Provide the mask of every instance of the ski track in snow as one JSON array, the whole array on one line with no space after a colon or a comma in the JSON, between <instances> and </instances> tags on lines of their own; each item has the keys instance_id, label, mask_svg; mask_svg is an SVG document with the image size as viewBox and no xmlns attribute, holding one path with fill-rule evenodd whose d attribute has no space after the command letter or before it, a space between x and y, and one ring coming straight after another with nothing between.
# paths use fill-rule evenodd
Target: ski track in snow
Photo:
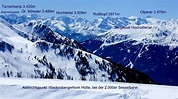
<instances>
[{"instance_id":1,"label":"ski track in snow","mask_svg":"<svg viewBox=\"0 0 178 99\"><path fill-rule=\"evenodd\" d=\"M100 82L80 81L61 80L53 79L28 79L20 78L22 79L10 78L0 78L0 99L78 99L82 98L89 99L178 99L178 87L176 86L170 86L142 84L124 83L116 83L106 82L108 83ZM100 86L136 86L139 88L137 89L87 89L60 89L48 89L50 88L44 89L22 89L23 86L36 86L40 87L47 86L74 86L91 86L89 87L95 86L99 87Z\"/></svg>"},{"instance_id":2,"label":"ski track in snow","mask_svg":"<svg viewBox=\"0 0 178 99\"><path fill-rule=\"evenodd\" d=\"M145 45L142 45L142 46L136 58L135 59L134 64L135 64L137 60L141 55L142 54L145 52L142 52L142 48L143 49Z\"/></svg>"}]
</instances>

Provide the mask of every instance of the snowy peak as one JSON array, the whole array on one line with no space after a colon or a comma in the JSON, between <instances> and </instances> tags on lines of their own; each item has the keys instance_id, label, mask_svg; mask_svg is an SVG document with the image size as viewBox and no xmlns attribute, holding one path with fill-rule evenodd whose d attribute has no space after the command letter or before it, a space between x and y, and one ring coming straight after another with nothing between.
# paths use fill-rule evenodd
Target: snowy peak
<instances>
[{"instance_id":1,"label":"snowy peak","mask_svg":"<svg viewBox=\"0 0 178 99\"><path fill-rule=\"evenodd\" d=\"M14 24L19 24L29 21L29 20L38 19L40 16L36 14L33 14L29 16L23 15L19 16L15 14L10 14L6 15L0 15L1 18L7 21L7 19L9 23Z\"/></svg>"}]
</instances>

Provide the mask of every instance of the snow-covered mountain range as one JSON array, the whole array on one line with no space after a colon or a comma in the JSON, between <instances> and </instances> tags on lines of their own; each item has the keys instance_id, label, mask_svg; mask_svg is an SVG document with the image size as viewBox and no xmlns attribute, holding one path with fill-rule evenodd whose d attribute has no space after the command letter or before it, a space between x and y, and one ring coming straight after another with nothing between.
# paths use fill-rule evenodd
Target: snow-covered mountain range
<instances>
[{"instance_id":1,"label":"snow-covered mountain range","mask_svg":"<svg viewBox=\"0 0 178 99\"><path fill-rule=\"evenodd\" d=\"M178 68L178 35L178 19L162 20L158 19L149 17L142 18L138 17L125 17L117 18L119 17L112 18L112 17L93 19L95 20L88 20L84 18L76 17L58 16L60 17L42 17L37 15L25 16L26 15L21 16L15 15L9 14L11 15L0 15L1 18L11 24L9 27L13 29L22 36L33 42L39 41L44 43L44 40L51 41L51 38L48 38L48 34L47 36L40 32L44 30L42 29L48 27L53 31L57 33L54 35L57 35L63 38L60 34L73 39L74 44L72 43L68 44L73 47L84 51L85 48L89 52L123 65L128 68L132 68L145 73L157 82L168 85L178 85L178 78L176 77ZM68 41L59 40L60 42L64 42L64 45L69 43L71 41L66 38ZM39 46L43 46L46 44L42 44ZM80 42L79 45L76 41Z\"/></svg>"},{"instance_id":2,"label":"snow-covered mountain range","mask_svg":"<svg viewBox=\"0 0 178 99\"><path fill-rule=\"evenodd\" d=\"M134 17L126 18L127 17L115 18L110 17L104 18L100 17L100 18L92 20L88 20L84 18L82 18L75 16L70 17L66 16L52 17L43 17L36 15L27 16L25 15L20 16L15 14L10 14L8 15L0 15L1 18L7 21L11 24L16 25L30 23L28 22L38 23L40 22L50 28L54 31L61 34L74 39L78 41L79 42L87 40L91 38L94 38L101 34L105 33L111 30L119 27L123 27L129 25L129 24L133 24L140 25L149 23L147 19L143 18Z\"/></svg>"},{"instance_id":3,"label":"snow-covered mountain range","mask_svg":"<svg viewBox=\"0 0 178 99\"><path fill-rule=\"evenodd\" d=\"M53 17L43 17L36 15L27 16L23 15L21 16L14 14L10 14L8 15L0 15L1 18L5 20L11 24L15 26L21 26L29 24L44 24L55 32L56 32L68 37L68 38L72 38L79 42L89 40L87 39L93 38L100 37L101 40L105 42L102 46L106 46L115 44L123 41L130 40L134 40L139 41L139 43L149 44L168 45L173 47L177 46L178 40L178 28L177 30L178 24L178 19L162 20L158 19L149 17L143 18L135 17L133 16L128 18L124 17L118 18L119 17L113 18L111 17L94 19L93 21L78 17L74 16L70 17L65 16Z\"/></svg>"},{"instance_id":4,"label":"snow-covered mountain range","mask_svg":"<svg viewBox=\"0 0 178 99\"><path fill-rule=\"evenodd\" d=\"M146 23L138 25L139 24L131 23L124 27L119 27L115 29L112 29L102 34L98 35L98 37L87 40L81 43L81 45L89 51L94 53L97 55L108 58L115 62L120 63L126 66L127 67L134 68L145 73L151 77L153 79L158 82L169 85L178 85L178 78L175 76L178 75L178 27L178 20L176 19L171 19L166 21L152 18L145 18L146 22ZM130 17L132 18L129 18L134 20L136 18Z\"/></svg>"},{"instance_id":5,"label":"snow-covered mountain range","mask_svg":"<svg viewBox=\"0 0 178 99\"><path fill-rule=\"evenodd\" d=\"M124 82L147 83L154 83L149 77L142 73L132 69L123 67L122 65L116 64L109 61L86 51L74 40L61 35L58 33L54 32L47 26L41 22L28 22L27 24L13 25L9 23L3 19L0 19L0 77L14 77L37 78L47 78L58 79L77 80L100 81L117 81Z\"/></svg>"}]
</instances>

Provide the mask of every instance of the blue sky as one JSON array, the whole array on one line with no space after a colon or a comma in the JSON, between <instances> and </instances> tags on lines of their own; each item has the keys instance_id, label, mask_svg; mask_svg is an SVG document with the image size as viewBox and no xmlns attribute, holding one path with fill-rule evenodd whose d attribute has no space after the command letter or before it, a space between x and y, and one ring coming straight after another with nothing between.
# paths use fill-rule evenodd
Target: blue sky
<instances>
[{"instance_id":1,"label":"blue sky","mask_svg":"<svg viewBox=\"0 0 178 99\"><path fill-rule=\"evenodd\" d=\"M54 9L57 11L85 11L88 13L84 15L76 15L78 16L86 18L91 20L99 16L93 16L93 12L116 12L121 14L117 17L127 17L132 16L145 17L149 15L156 18L163 19L177 18L178 20L178 0L0 0L0 4L9 5L11 4L16 5L21 5L25 4L26 5L31 4L36 6L35 10L36 9ZM149 11L158 10L162 10L167 12L163 14L142 14L141 15L140 10ZM53 14L44 14L44 16L59 16L61 15ZM1 7L0 10L8 10Z\"/></svg>"}]
</instances>

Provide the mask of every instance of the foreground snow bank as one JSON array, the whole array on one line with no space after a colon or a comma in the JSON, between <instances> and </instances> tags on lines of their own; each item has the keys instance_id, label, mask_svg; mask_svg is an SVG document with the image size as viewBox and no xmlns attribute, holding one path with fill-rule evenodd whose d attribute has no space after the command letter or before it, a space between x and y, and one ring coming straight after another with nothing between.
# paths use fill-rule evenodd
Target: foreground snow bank
<instances>
[{"instance_id":1,"label":"foreground snow bank","mask_svg":"<svg viewBox=\"0 0 178 99\"><path fill-rule=\"evenodd\" d=\"M50 79L26 79L6 78L0 78L0 99L78 99L82 98L91 99L178 99L178 87L174 86L151 85L124 83L97 82L81 81L58 80Z\"/></svg>"}]
</instances>

